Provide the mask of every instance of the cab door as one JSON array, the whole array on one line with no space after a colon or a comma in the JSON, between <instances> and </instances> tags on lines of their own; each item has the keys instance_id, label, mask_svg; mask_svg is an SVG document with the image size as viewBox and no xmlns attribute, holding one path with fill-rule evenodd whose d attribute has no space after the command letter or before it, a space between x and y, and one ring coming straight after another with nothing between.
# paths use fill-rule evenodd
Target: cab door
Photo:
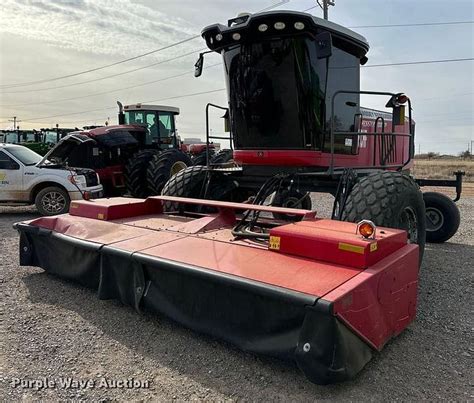
<instances>
[{"instance_id":1,"label":"cab door","mask_svg":"<svg viewBox=\"0 0 474 403\"><path fill-rule=\"evenodd\" d=\"M25 193L23 185L23 173L24 167L4 152L0 150L0 201L21 201L25 200Z\"/></svg>"}]
</instances>

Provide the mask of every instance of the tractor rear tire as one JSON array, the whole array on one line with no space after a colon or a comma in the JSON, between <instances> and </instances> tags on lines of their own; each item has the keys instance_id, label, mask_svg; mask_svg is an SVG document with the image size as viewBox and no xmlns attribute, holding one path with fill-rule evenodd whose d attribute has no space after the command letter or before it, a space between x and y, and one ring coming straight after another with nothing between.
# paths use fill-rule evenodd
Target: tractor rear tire
<instances>
[{"instance_id":1,"label":"tractor rear tire","mask_svg":"<svg viewBox=\"0 0 474 403\"><path fill-rule=\"evenodd\" d=\"M124 176L126 188L129 194L134 197L145 198L150 195L146 179L148 165L152 158L158 154L159 150L144 149L146 150L141 150L134 154L126 163L124 171Z\"/></svg>"},{"instance_id":2,"label":"tractor rear tire","mask_svg":"<svg viewBox=\"0 0 474 403\"><path fill-rule=\"evenodd\" d=\"M203 198L203 194L206 186L205 182L209 174L208 168L205 166L190 166L170 178L163 188L161 195L190 198ZM206 200L225 200L236 186L232 180L224 175L214 172L209 175L212 175L206 195ZM177 203L167 202L164 205L164 211L177 211L181 210L192 211L196 211L201 206L195 205L185 205ZM201 208L199 212L206 213L216 212L214 208Z\"/></svg>"},{"instance_id":3,"label":"tractor rear tire","mask_svg":"<svg viewBox=\"0 0 474 403\"><path fill-rule=\"evenodd\" d=\"M159 195L167 181L174 175L185 169L193 164L190 158L183 152L175 149L165 151L158 155L155 155L148 164L147 175L147 181L150 194L155 195Z\"/></svg>"},{"instance_id":4,"label":"tractor rear tire","mask_svg":"<svg viewBox=\"0 0 474 403\"><path fill-rule=\"evenodd\" d=\"M197 166L199 165L203 166L207 166L207 156L209 152L209 160L210 160L215 156L214 151L214 150L210 149L212 150L206 150L202 151L194 156L192 158L193 165Z\"/></svg>"},{"instance_id":5,"label":"tractor rear tire","mask_svg":"<svg viewBox=\"0 0 474 403\"><path fill-rule=\"evenodd\" d=\"M311 210L312 204L310 196L301 193L295 190L286 190L276 194L272 203L272 206L291 208ZM273 213L272 214L275 219L287 221L300 221L302 217L289 214Z\"/></svg>"},{"instance_id":6,"label":"tractor rear tire","mask_svg":"<svg viewBox=\"0 0 474 403\"><path fill-rule=\"evenodd\" d=\"M423 194L426 211L426 241L432 243L441 243L450 239L458 230L460 223L460 213L455 203L448 197L443 194L432 192L427 192Z\"/></svg>"},{"instance_id":7,"label":"tractor rear tire","mask_svg":"<svg viewBox=\"0 0 474 403\"><path fill-rule=\"evenodd\" d=\"M371 220L375 225L406 230L408 234L409 242L418 244L420 253L419 258L420 266L424 252L426 239L426 225L425 206L422 194L416 182L406 175L398 172L380 171L368 175L360 179L354 186L346 201L342 214L342 220L356 223L364 219Z\"/></svg>"},{"instance_id":8,"label":"tractor rear tire","mask_svg":"<svg viewBox=\"0 0 474 403\"><path fill-rule=\"evenodd\" d=\"M224 164L231 161L233 158L233 151L229 149L225 149L221 150L210 159L210 165L213 165Z\"/></svg>"}]
</instances>

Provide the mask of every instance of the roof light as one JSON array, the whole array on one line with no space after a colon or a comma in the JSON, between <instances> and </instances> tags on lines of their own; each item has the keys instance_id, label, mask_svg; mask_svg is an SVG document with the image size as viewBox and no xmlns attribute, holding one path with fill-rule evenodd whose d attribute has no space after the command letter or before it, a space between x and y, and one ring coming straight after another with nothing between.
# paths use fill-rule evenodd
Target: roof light
<instances>
[{"instance_id":1,"label":"roof light","mask_svg":"<svg viewBox=\"0 0 474 403\"><path fill-rule=\"evenodd\" d=\"M218 33L220 34L217 34L215 38L217 41L221 41L223 38L222 34Z\"/></svg>"},{"instance_id":2,"label":"roof light","mask_svg":"<svg viewBox=\"0 0 474 403\"><path fill-rule=\"evenodd\" d=\"M397 100L399 104L403 104L407 102L408 101L408 97L404 94L402 94L398 96Z\"/></svg>"},{"instance_id":3,"label":"roof light","mask_svg":"<svg viewBox=\"0 0 474 403\"><path fill-rule=\"evenodd\" d=\"M305 27L304 23L300 22L295 22L294 27L295 29L299 30L303 30Z\"/></svg>"},{"instance_id":4,"label":"roof light","mask_svg":"<svg viewBox=\"0 0 474 403\"><path fill-rule=\"evenodd\" d=\"M241 36L239 33L234 33L232 36L233 39L237 41L240 40Z\"/></svg>"},{"instance_id":5,"label":"roof light","mask_svg":"<svg viewBox=\"0 0 474 403\"><path fill-rule=\"evenodd\" d=\"M261 32L263 32L267 31L268 27L268 25L266 24L261 24L258 26L258 30Z\"/></svg>"},{"instance_id":6,"label":"roof light","mask_svg":"<svg viewBox=\"0 0 474 403\"><path fill-rule=\"evenodd\" d=\"M274 24L274 28L277 30L283 30L286 26L284 22L277 22Z\"/></svg>"},{"instance_id":7,"label":"roof light","mask_svg":"<svg viewBox=\"0 0 474 403\"><path fill-rule=\"evenodd\" d=\"M357 225L357 229L356 231L366 239L370 238L375 239L376 227L374 223L372 221L368 220L361 220Z\"/></svg>"}]
</instances>

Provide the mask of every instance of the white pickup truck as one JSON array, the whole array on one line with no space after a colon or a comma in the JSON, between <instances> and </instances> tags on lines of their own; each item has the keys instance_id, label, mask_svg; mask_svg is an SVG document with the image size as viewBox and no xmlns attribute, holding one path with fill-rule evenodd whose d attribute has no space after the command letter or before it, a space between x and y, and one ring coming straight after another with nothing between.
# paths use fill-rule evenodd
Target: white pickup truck
<instances>
[{"instance_id":1,"label":"white pickup truck","mask_svg":"<svg viewBox=\"0 0 474 403\"><path fill-rule=\"evenodd\" d=\"M72 168L50 162L31 150L20 145L10 144L0 144L0 204L7 205L26 205L35 204L39 212L43 215L52 215L66 213L69 209L70 200L99 198L103 196L103 188L99 181L98 175L92 169L78 168Z\"/></svg>"}]
</instances>

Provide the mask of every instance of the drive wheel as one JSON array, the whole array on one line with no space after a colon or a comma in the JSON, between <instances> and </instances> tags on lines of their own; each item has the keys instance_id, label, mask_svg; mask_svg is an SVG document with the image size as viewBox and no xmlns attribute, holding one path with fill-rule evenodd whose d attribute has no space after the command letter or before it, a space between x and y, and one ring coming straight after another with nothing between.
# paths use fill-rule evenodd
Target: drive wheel
<instances>
[{"instance_id":1,"label":"drive wheel","mask_svg":"<svg viewBox=\"0 0 474 403\"><path fill-rule=\"evenodd\" d=\"M206 197L206 199L213 200L224 200L236 187L235 183L229 178L214 172L209 172L207 166L190 166L172 177L168 181L164 186L162 191L162 195L190 198L202 198L205 188L208 175L211 175ZM166 202L164 206L165 211L177 211L184 209L184 205L177 203ZM185 211L196 211L199 206L195 205L185 205ZM213 212L214 210L209 207L204 210L199 210L202 212Z\"/></svg>"},{"instance_id":2,"label":"drive wheel","mask_svg":"<svg viewBox=\"0 0 474 403\"><path fill-rule=\"evenodd\" d=\"M311 210L312 206L311 200L310 196L302 193L295 190L286 190L276 194L272 203L272 206L290 208ZM302 217L290 214L272 213L273 217L276 219L288 221L300 221Z\"/></svg>"},{"instance_id":3,"label":"drive wheel","mask_svg":"<svg viewBox=\"0 0 474 403\"><path fill-rule=\"evenodd\" d=\"M460 213L455 203L448 197L442 194L434 192L423 193L426 211L426 241L433 243L441 243L446 241L452 237L458 230L460 223Z\"/></svg>"},{"instance_id":4,"label":"drive wheel","mask_svg":"<svg viewBox=\"0 0 474 403\"><path fill-rule=\"evenodd\" d=\"M190 158L184 153L178 150L167 150L158 155L154 156L148 164L147 175L148 189L152 195L159 195L167 181L174 175L185 169L193 164Z\"/></svg>"},{"instance_id":5,"label":"drive wheel","mask_svg":"<svg viewBox=\"0 0 474 403\"><path fill-rule=\"evenodd\" d=\"M61 188L54 186L45 188L38 192L35 198L35 205L40 214L44 216L50 216L54 215L67 213L69 209L70 202L70 198L68 192Z\"/></svg>"},{"instance_id":6,"label":"drive wheel","mask_svg":"<svg viewBox=\"0 0 474 403\"><path fill-rule=\"evenodd\" d=\"M379 226L402 229L407 231L409 242L418 244L420 252L420 265L422 260L426 238L426 226L425 207L422 194L418 186L409 176L396 172L376 172L362 178L356 183L348 197L342 213L342 220L356 223L364 219L370 220Z\"/></svg>"},{"instance_id":7,"label":"drive wheel","mask_svg":"<svg viewBox=\"0 0 474 403\"><path fill-rule=\"evenodd\" d=\"M147 176L147 168L149 163L154 156L159 155L160 151L156 150L147 149L145 150L141 150L134 154L126 163L124 171L124 176L126 188L129 194L134 197L145 198L150 195L150 192L147 185L146 174Z\"/></svg>"},{"instance_id":8,"label":"drive wheel","mask_svg":"<svg viewBox=\"0 0 474 403\"><path fill-rule=\"evenodd\" d=\"M207 157L208 153L210 161L214 156L214 150L210 149L208 150L204 150L197 154L192 158L193 165L198 165L207 166Z\"/></svg>"},{"instance_id":9,"label":"drive wheel","mask_svg":"<svg viewBox=\"0 0 474 403\"><path fill-rule=\"evenodd\" d=\"M224 149L222 150L221 150L211 158L210 162L210 166L211 165L223 164L229 162L233 159L233 151L229 149Z\"/></svg>"}]
</instances>

